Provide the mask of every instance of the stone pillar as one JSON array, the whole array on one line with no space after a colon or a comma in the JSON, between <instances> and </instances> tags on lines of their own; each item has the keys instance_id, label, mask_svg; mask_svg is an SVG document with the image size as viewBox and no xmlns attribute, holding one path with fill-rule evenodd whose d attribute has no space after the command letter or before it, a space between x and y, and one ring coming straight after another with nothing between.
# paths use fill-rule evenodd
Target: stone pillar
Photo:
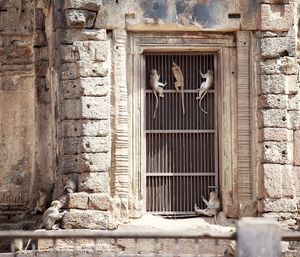
<instances>
[{"instance_id":1,"label":"stone pillar","mask_svg":"<svg viewBox=\"0 0 300 257\"><path fill-rule=\"evenodd\" d=\"M35 10L34 52L35 62L36 109L35 107L36 125L36 159L35 163L36 173L35 182L33 188L33 192L38 192L38 188L42 188L51 194L53 190L53 184L57 167L56 160L56 145L57 147L56 134L55 107L57 100L56 94L57 88L57 84L54 78L58 68L54 61L57 58L53 52L55 48L54 42L54 33L52 29L53 19L53 7L48 3L40 0L36 1ZM35 193L32 203L34 206L38 200L39 194Z\"/></svg>"},{"instance_id":2,"label":"stone pillar","mask_svg":"<svg viewBox=\"0 0 300 257\"><path fill-rule=\"evenodd\" d=\"M62 195L63 179L68 178L74 180L77 184L77 192L66 196L65 208L69 209L68 213L64 216L62 224L63 228L76 228L107 229L109 225L110 190L109 183L109 173L111 156L110 115L110 43L105 30L93 29L95 19L102 2L98 0L76 1L66 0L58 11L61 26L60 30L60 57L61 65L60 82L61 124L60 128L62 145L60 150L61 162L58 187L56 191L57 198Z\"/></svg>"},{"instance_id":3,"label":"stone pillar","mask_svg":"<svg viewBox=\"0 0 300 257\"><path fill-rule=\"evenodd\" d=\"M113 85L113 105L115 110L113 120L113 132L114 130L113 138L112 161L111 184L113 192L113 208L116 221L127 222L129 217L128 210L129 175L129 140L128 109L128 102L126 69L127 69L126 65L127 61L126 56L126 49L127 35L126 30L113 30L113 40L114 44L113 47L114 51L113 60L113 66L114 70L113 77L114 80Z\"/></svg>"},{"instance_id":4,"label":"stone pillar","mask_svg":"<svg viewBox=\"0 0 300 257\"><path fill-rule=\"evenodd\" d=\"M297 205L294 163L295 165L295 153L298 147L293 140L294 136L299 128L300 122L299 99L300 101L298 75L299 71L299 67L296 56L296 44L297 40L296 33L296 7L294 1L275 1L263 0L261 6L261 21L260 44L261 55L260 66L260 79L261 83L260 92L258 99L258 107L260 159L260 176L259 186L260 190L259 195L261 199L260 206L260 211L264 213L264 216L270 216L275 217L279 220L288 218L286 223L290 227L294 227L296 215Z\"/></svg>"},{"instance_id":5,"label":"stone pillar","mask_svg":"<svg viewBox=\"0 0 300 257\"><path fill-rule=\"evenodd\" d=\"M0 11L0 169L1 173L0 184L0 225L12 218L15 220L21 219L31 202L32 192L32 185L34 181L35 173L35 142L36 138L35 127L36 120L35 115L36 96L35 95L35 81L34 76L35 72L33 48L34 40L34 1L25 0L20 10L19 1L2 1Z\"/></svg>"},{"instance_id":6,"label":"stone pillar","mask_svg":"<svg viewBox=\"0 0 300 257\"><path fill-rule=\"evenodd\" d=\"M244 218L238 222L237 231L237 255L240 257L256 257L258 256L263 257L267 257L271 256L273 257L277 257L281 256L281 233L279 225L272 221L266 219L258 218Z\"/></svg>"}]
</instances>

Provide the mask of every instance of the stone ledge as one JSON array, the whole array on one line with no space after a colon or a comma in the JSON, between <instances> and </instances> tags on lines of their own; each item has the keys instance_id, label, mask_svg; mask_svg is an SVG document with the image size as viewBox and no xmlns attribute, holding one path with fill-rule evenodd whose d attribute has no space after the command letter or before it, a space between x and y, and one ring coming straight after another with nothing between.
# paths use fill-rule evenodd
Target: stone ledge
<instances>
[{"instance_id":1,"label":"stone ledge","mask_svg":"<svg viewBox=\"0 0 300 257\"><path fill-rule=\"evenodd\" d=\"M101 230L110 229L109 213L105 211L91 210L81 210L71 209L70 211L65 214L62 220L62 228L65 229L86 229Z\"/></svg>"}]
</instances>

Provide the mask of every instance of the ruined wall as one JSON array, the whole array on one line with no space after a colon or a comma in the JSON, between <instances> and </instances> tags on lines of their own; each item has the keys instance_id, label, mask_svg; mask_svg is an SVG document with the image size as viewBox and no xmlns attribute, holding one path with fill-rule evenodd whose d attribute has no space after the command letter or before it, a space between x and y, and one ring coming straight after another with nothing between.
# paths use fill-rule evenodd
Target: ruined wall
<instances>
[{"instance_id":1,"label":"ruined wall","mask_svg":"<svg viewBox=\"0 0 300 257\"><path fill-rule=\"evenodd\" d=\"M0 103L0 145L0 169L1 173L0 184L0 216L5 222L10 219L24 216L24 212L36 197L35 191L40 180L40 175L45 179L44 184L49 190L54 177L55 167L55 157L52 152L56 145L53 139L53 124L55 120L51 110L53 103L51 99L51 91L46 84L46 75L48 67L49 53L47 49L47 41L45 31L45 16L42 11L38 9L34 1L0 1Z\"/></svg>"},{"instance_id":2,"label":"ruined wall","mask_svg":"<svg viewBox=\"0 0 300 257\"><path fill-rule=\"evenodd\" d=\"M259 157L260 165L259 171L260 183L259 199L261 198L259 211L263 213L263 217L274 217L281 221L284 226L295 229L298 212L299 190L300 185L299 176L299 146L300 113L299 82L299 49L297 46L299 39L298 29L299 21L299 1L281 1L287 4L279 4L275 1L262 1L264 2L261 6L261 32L257 34L260 41L260 59L259 63L260 71L258 75L260 80L260 88L258 100L258 117L259 135L258 139L260 147Z\"/></svg>"},{"instance_id":3,"label":"ruined wall","mask_svg":"<svg viewBox=\"0 0 300 257\"><path fill-rule=\"evenodd\" d=\"M63 180L67 178L72 179L77 185L77 192L65 197L65 207L70 210L63 218L63 228L82 228L105 229L110 225L108 211L110 204L110 194L108 170L111 157L110 120L110 57L111 53L110 46L111 42L105 30L94 30L94 23L102 1L66 1L55 6L55 18L60 21L57 25L57 33L60 62L59 101L60 108L59 119L60 123L58 127L60 132L60 164L55 193L55 199L63 194Z\"/></svg>"}]
</instances>

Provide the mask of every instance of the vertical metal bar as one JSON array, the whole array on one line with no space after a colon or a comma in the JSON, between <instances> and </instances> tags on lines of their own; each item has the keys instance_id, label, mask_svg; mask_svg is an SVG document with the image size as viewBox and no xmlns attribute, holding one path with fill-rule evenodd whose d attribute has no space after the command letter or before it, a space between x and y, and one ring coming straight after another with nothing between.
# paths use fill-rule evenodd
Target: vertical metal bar
<instances>
[{"instance_id":1,"label":"vertical metal bar","mask_svg":"<svg viewBox=\"0 0 300 257\"><path fill-rule=\"evenodd\" d=\"M73 256L76 256L77 248L77 240L75 239L73 239Z\"/></svg>"},{"instance_id":2,"label":"vertical metal bar","mask_svg":"<svg viewBox=\"0 0 300 257\"><path fill-rule=\"evenodd\" d=\"M92 245L93 256L98 256L96 255L97 253L97 245L96 247L97 243L97 239L96 238L92 238L93 246Z\"/></svg>"},{"instance_id":3,"label":"vertical metal bar","mask_svg":"<svg viewBox=\"0 0 300 257\"><path fill-rule=\"evenodd\" d=\"M178 240L176 237L175 241L175 245L174 249L175 251L174 252L174 256L177 257L179 256L179 247Z\"/></svg>"},{"instance_id":4,"label":"vertical metal bar","mask_svg":"<svg viewBox=\"0 0 300 257\"><path fill-rule=\"evenodd\" d=\"M32 256L35 256L36 246L35 241L32 241L31 246L32 248L31 253L32 251Z\"/></svg>"},{"instance_id":5,"label":"vertical metal bar","mask_svg":"<svg viewBox=\"0 0 300 257\"><path fill-rule=\"evenodd\" d=\"M57 239L55 238L51 239L53 240L53 247L55 253L57 250Z\"/></svg>"},{"instance_id":6,"label":"vertical metal bar","mask_svg":"<svg viewBox=\"0 0 300 257\"><path fill-rule=\"evenodd\" d=\"M215 78L217 78L217 69L216 71L217 63L217 56L216 53L213 57L213 61L214 79L214 146L215 144L214 153L215 165L214 169L215 173L215 186L218 186L219 184L219 164L218 160L219 156L218 141L218 99L218 92L219 92L217 83L215 82L219 81Z\"/></svg>"},{"instance_id":7,"label":"vertical metal bar","mask_svg":"<svg viewBox=\"0 0 300 257\"><path fill-rule=\"evenodd\" d=\"M119 239L115 238L114 239L114 256L117 257L118 255L118 247L117 240Z\"/></svg>"},{"instance_id":8,"label":"vertical metal bar","mask_svg":"<svg viewBox=\"0 0 300 257\"><path fill-rule=\"evenodd\" d=\"M134 245L133 254L134 256L138 256L138 251L137 247L138 243L138 238L134 238Z\"/></svg>"},{"instance_id":9,"label":"vertical metal bar","mask_svg":"<svg viewBox=\"0 0 300 257\"><path fill-rule=\"evenodd\" d=\"M158 240L156 237L154 241L155 241L155 256L158 256L159 252L158 247Z\"/></svg>"},{"instance_id":10,"label":"vertical metal bar","mask_svg":"<svg viewBox=\"0 0 300 257\"><path fill-rule=\"evenodd\" d=\"M195 239L194 241L195 249L195 257L196 257L200 256L200 252L199 239Z\"/></svg>"}]
</instances>

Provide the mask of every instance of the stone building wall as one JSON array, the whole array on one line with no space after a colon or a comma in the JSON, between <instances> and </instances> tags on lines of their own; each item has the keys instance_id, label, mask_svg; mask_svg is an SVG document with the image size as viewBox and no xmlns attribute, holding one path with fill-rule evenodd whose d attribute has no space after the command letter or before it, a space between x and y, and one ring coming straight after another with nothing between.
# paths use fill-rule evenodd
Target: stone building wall
<instances>
[{"instance_id":1,"label":"stone building wall","mask_svg":"<svg viewBox=\"0 0 300 257\"><path fill-rule=\"evenodd\" d=\"M295 1L290 1L280 5L275 2L265 1L261 6L261 29L259 37L260 43L261 58L259 62L260 71L259 75L260 79L260 89L258 99L258 117L259 135L258 139L260 147L259 159L260 163L259 173L261 173L262 182L259 198L263 198L260 201L259 211L262 212L264 217L274 217L281 221L286 226L295 229L299 205L299 189L300 185L299 176L299 141L300 119L299 76L299 45L298 41L299 17L299 2Z\"/></svg>"},{"instance_id":2,"label":"stone building wall","mask_svg":"<svg viewBox=\"0 0 300 257\"><path fill-rule=\"evenodd\" d=\"M0 195L0 218L7 222L17 213L32 210L38 197L37 190L42 187L53 194L53 199L60 199L68 211L63 219L62 228L111 229L133 217L138 217L145 213L143 190L134 160L138 160L133 135L141 132L132 122L140 114L134 109L136 92L132 90L136 78L132 78L142 53L137 50L144 38L159 35L174 43L186 44L192 40L199 40L199 47L206 44L225 45L222 49L226 58L221 63L224 88L222 92L231 98L225 99L220 96L224 120L219 129L226 147L220 145L220 181L223 209L228 217L260 214L266 217L276 217L290 228L295 228L300 188L300 147L299 45L297 49L299 34L299 0L225 1L213 1L147 0L137 1L87 0L9 0L0 2ZM65 178L73 180L77 187L74 194L64 195L63 190Z\"/></svg>"}]
</instances>

